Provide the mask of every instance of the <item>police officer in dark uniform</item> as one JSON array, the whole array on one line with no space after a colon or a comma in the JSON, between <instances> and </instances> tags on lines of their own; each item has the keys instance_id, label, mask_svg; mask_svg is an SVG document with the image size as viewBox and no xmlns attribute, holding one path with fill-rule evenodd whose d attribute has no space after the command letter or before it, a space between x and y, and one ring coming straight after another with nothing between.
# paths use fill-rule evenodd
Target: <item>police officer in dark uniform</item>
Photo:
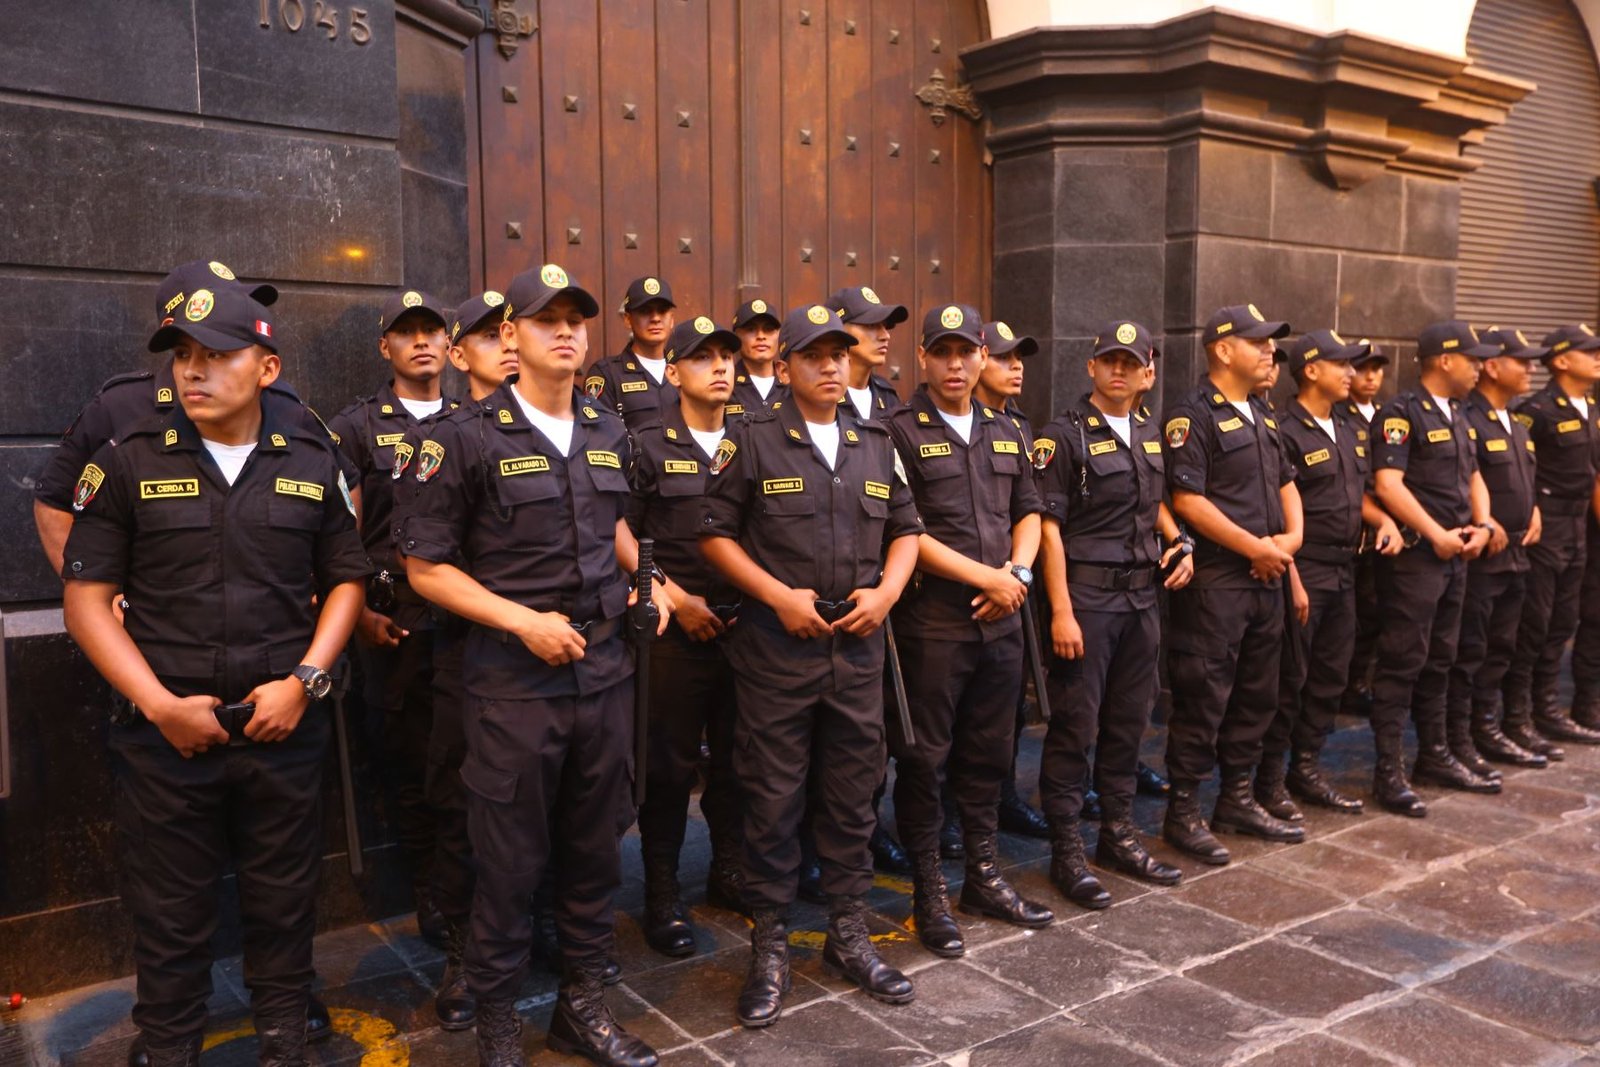
<instances>
[{"instance_id":1,"label":"police officer in dark uniform","mask_svg":"<svg viewBox=\"0 0 1600 1067\"><path fill-rule=\"evenodd\" d=\"M151 351L171 351L178 406L103 446L81 473L73 496L77 517L66 547L64 605L67 628L97 668L130 705L117 714L111 736L126 884L123 898L134 918L138 994L133 1016L151 1067L197 1064L207 1012L219 884L231 861L239 886L245 962L263 1066L303 1066L322 833L320 794L330 726L320 700L358 614L367 567L344 477L327 434L285 420L262 396L281 368L271 313L237 284L195 289L151 339ZM119 591L127 606L119 621L111 603Z\"/></svg>"},{"instance_id":2,"label":"police officer in dark uniform","mask_svg":"<svg viewBox=\"0 0 1600 1067\"><path fill-rule=\"evenodd\" d=\"M822 964L884 1002L903 1003L915 995L911 982L881 959L869 938L865 897L872 884L869 841L876 818L871 799L884 767L884 621L913 571L922 526L887 431L878 422L859 419L843 404L854 338L831 309L815 304L790 311L779 334L778 367L792 394L778 411L735 428L712 461L701 544L708 560L745 595L728 654L737 671L736 761L744 807L744 891L754 918L751 967L737 1009L742 1024L762 1027L778 1020L789 984L787 911L796 893L800 854L798 831L808 792L807 775L816 765L814 832L831 913Z\"/></svg>"},{"instance_id":3,"label":"police officer in dark uniform","mask_svg":"<svg viewBox=\"0 0 1600 1067\"><path fill-rule=\"evenodd\" d=\"M602 977L613 936L613 898L621 879L617 813L626 808L632 742L632 663L621 635L638 548L624 521L632 450L622 420L577 394L571 383L587 352L587 320L599 313L596 302L555 264L513 278L502 311L502 341L519 352L519 372L486 398L440 421L412 459L393 472L418 482L407 510L397 517L396 540L412 583L427 599L474 623L463 651L466 753L459 773L469 792L469 824L477 874L467 966L468 984L476 997L479 1061L489 1067L524 1064L515 1005L533 937L527 903L553 856L562 873L554 904L568 967L546 1039L552 1050L580 1054L602 1064L651 1065L658 1059L645 1043L617 1026L604 1002ZM670 609L657 593L663 624Z\"/></svg>"},{"instance_id":4,"label":"police officer in dark uniform","mask_svg":"<svg viewBox=\"0 0 1600 1067\"><path fill-rule=\"evenodd\" d=\"M725 436L724 408L732 395L739 337L701 316L675 326L666 347L667 378L678 391L679 406L664 410L661 424L638 432L628 519L637 537L654 539L657 565L666 573L665 592L673 604L673 617L663 638L651 646L650 728L645 800L639 811L640 842L645 874L644 938L655 950L673 958L694 954L696 943L681 902L678 869L691 790L696 781L703 735L712 756L700 805L711 836L712 855L707 887L707 903L732 910L743 910L740 874L741 815L732 756L735 712L733 671L726 654L727 634L737 615L739 593L705 562L698 545L711 464Z\"/></svg>"},{"instance_id":5,"label":"police officer in dark uniform","mask_svg":"<svg viewBox=\"0 0 1600 1067\"><path fill-rule=\"evenodd\" d=\"M986 359L982 319L973 307L952 304L926 312L918 353L925 384L886 421L924 523L915 586L895 607L893 617L915 739L909 741L895 718L889 725L889 748L896 761L895 804L898 826L913 862L913 911L917 936L937 956L958 957L965 951L960 929L951 915L939 854L941 777L947 777L962 815L967 866L960 902L963 910L1028 927L1042 927L1054 920L1050 910L1021 896L1002 876L996 849L1001 782L1010 772L1017 695L1024 672L1024 644L1018 611L1027 592L1038 547L1040 506L1016 426L1000 411L974 402L972 395Z\"/></svg>"},{"instance_id":6,"label":"police officer in dark uniform","mask_svg":"<svg viewBox=\"0 0 1600 1067\"><path fill-rule=\"evenodd\" d=\"M589 370L585 379L584 390L587 396L623 418L630 432L658 422L662 412L677 402L675 390L665 378L665 346L674 324L674 304L670 287L665 280L647 275L629 283L620 313L631 338L620 353L597 361Z\"/></svg>"},{"instance_id":7,"label":"police officer in dark uniform","mask_svg":"<svg viewBox=\"0 0 1600 1067\"><path fill-rule=\"evenodd\" d=\"M1549 742L1600 743L1600 731L1576 723L1559 706L1558 684L1563 650L1576 629L1587 554L1587 521L1597 506L1596 475L1600 472L1600 419L1591 390L1600 378L1600 341L1585 324L1560 327L1543 338L1550 381L1520 404L1517 411L1536 446L1538 499L1542 520L1542 539L1528 551L1531 566L1515 654L1506 678L1506 732L1518 743L1553 760L1562 756ZM1524 725L1531 718L1533 731Z\"/></svg>"},{"instance_id":8,"label":"police officer in dark uniform","mask_svg":"<svg viewBox=\"0 0 1600 1067\"><path fill-rule=\"evenodd\" d=\"M1356 636L1342 708L1347 713L1370 716L1372 701L1370 686L1377 635L1381 622L1376 575L1377 569L1376 544L1370 528L1365 530L1355 567ZM1341 406L1345 415L1357 429L1368 431L1369 461L1376 439L1373 435L1373 425L1382 406L1378 397L1390 360L1377 344L1361 337L1357 343L1368 346L1368 352L1352 361L1353 375L1349 399Z\"/></svg>"},{"instance_id":9,"label":"police officer in dark uniform","mask_svg":"<svg viewBox=\"0 0 1600 1067\"><path fill-rule=\"evenodd\" d=\"M883 303L873 289L865 285L841 288L828 298L828 306L835 310L855 342L850 351L850 377L846 397L841 403L849 402L857 418L878 420L885 418L904 404L890 381L881 373L886 367L889 351L890 332L910 316L904 305Z\"/></svg>"},{"instance_id":10,"label":"police officer in dark uniform","mask_svg":"<svg viewBox=\"0 0 1600 1067\"><path fill-rule=\"evenodd\" d=\"M1157 697L1157 677L1152 668L1159 652L1160 626L1157 587L1182 588L1193 575L1192 559L1181 553L1187 543L1165 505L1164 463L1159 426L1134 408L1145 374L1158 352L1145 327L1122 319L1100 329L1087 368L1093 391L1041 431L1031 450L1045 510L1041 559L1051 610L1052 657L1049 679L1052 713L1041 756L1040 789L1052 833L1051 882L1069 899L1090 910L1108 906L1113 898L1088 868L1080 825L1089 771L1089 749L1095 746L1094 779L1100 798L1101 828L1095 857L1102 866L1162 885L1177 884L1182 872L1151 857L1131 821L1139 747Z\"/></svg>"},{"instance_id":11,"label":"police officer in dark uniform","mask_svg":"<svg viewBox=\"0 0 1600 1067\"><path fill-rule=\"evenodd\" d=\"M1383 620L1378 643L1372 721L1377 751L1374 796L1383 807L1414 818L1426 815L1426 805L1411 788L1402 767L1404 721L1408 710L1416 725L1419 748L1411 779L1476 792L1499 792L1501 783L1475 774L1452 755L1446 740L1447 675L1456 657L1468 561L1482 554L1494 532L1486 490L1461 402L1477 381L1480 360L1499 354L1499 346L1483 344L1467 322L1449 321L1429 325L1419 334L1420 389L1400 394L1386 407L1376 427L1375 493L1381 505L1402 528L1405 550L1379 562Z\"/></svg>"},{"instance_id":12,"label":"police officer in dark uniform","mask_svg":"<svg viewBox=\"0 0 1600 1067\"><path fill-rule=\"evenodd\" d=\"M756 298L739 305L733 323L733 331L741 341L740 355L735 365L733 393L726 406L726 414L753 416L767 412L781 403L788 390L777 378L774 363L781 323L765 300Z\"/></svg>"},{"instance_id":13,"label":"police officer in dark uniform","mask_svg":"<svg viewBox=\"0 0 1600 1067\"><path fill-rule=\"evenodd\" d=\"M1165 421L1166 476L1174 513L1196 535L1195 574L1192 584L1172 594L1168 657L1173 699L1166 759L1173 784L1162 834L1171 844L1209 864L1227 864L1231 855L1204 825L1196 789L1220 761L1224 781L1211 827L1288 842L1303 841L1304 829L1268 815L1252 796L1251 772L1260 761L1263 736L1275 713L1286 609L1284 576L1302 539L1301 506L1274 416L1255 391L1273 370L1275 341L1290 332L1287 323L1266 321L1253 304L1221 308L1208 319L1201 336L1209 364L1208 377L1174 404Z\"/></svg>"},{"instance_id":14,"label":"police officer in dark uniform","mask_svg":"<svg viewBox=\"0 0 1600 1067\"><path fill-rule=\"evenodd\" d=\"M1479 336L1484 344L1498 346L1500 354L1484 361L1476 388L1468 395L1464 408L1479 467L1490 497L1490 509L1495 525L1486 554L1469 563L1457 657L1449 675L1447 729L1449 749L1467 767L1485 778L1498 774L1484 759L1524 766L1547 767L1548 758L1523 748L1501 732L1504 678L1514 654L1529 567L1527 549L1540 540L1542 521L1536 498L1536 458L1526 426L1509 414L1510 405L1528 390L1530 365L1548 354L1547 349L1530 345L1519 329L1490 329Z\"/></svg>"},{"instance_id":15,"label":"police officer in dark uniform","mask_svg":"<svg viewBox=\"0 0 1600 1067\"><path fill-rule=\"evenodd\" d=\"M393 820L414 887L419 927L424 937L443 948L449 936L431 884L439 829L425 789L432 718L433 609L408 584L392 545L394 466L412 445L404 439L422 420L458 405L440 389L449 349L447 310L434 296L414 288L393 293L380 309L378 347L393 376L375 393L361 397L341 410L329 424L345 456L361 471L363 540L376 572L357 630L356 652L362 669L364 704L382 741L382 775L393 805Z\"/></svg>"},{"instance_id":16,"label":"police officer in dark uniform","mask_svg":"<svg viewBox=\"0 0 1600 1067\"><path fill-rule=\"evenodd\" d=\"M1264 740L1264 757L1257 771L1255 797L1265 810L1279 818L1299 822L1303 817L1290 798L1353 814L1362 811L1362 800L1342 794L1320 775L1319 756L1344 694L1355 637L1355 560L1366 526L1372 526L1380 553L1391 556L1402 550L1399 530L1371 496L1371 440L1365 422L1345 415L1353 362L1370 351L1365 343L1349 343L1333 330L1314 330L1287 347L1287 366L1299 389L1277 420L1302 502L1305 536L1289 572L1295 620L1288 628L1281 664L1278 709Z\"/></svg>"}]
</instances>

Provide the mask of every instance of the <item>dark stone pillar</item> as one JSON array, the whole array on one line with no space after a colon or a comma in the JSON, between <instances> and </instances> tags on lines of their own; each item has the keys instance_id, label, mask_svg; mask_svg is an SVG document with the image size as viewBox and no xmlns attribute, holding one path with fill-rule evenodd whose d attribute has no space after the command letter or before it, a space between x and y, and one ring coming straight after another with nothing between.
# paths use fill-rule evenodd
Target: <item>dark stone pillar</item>
<instances>
[{"instance_id":1,"label":"dark stone pillar","mask_svg":"<svg viewBox=\"0 0 1600 1067\"><path fill-rule=\"evenodd\" d=\"M1301 329L1332 327L1349 336L1367 336L1409 357L1417 329L1454 309L1460 178L1476 166L1459 147L1499 121L1531 85L1470 68L1467 62L1350 33L1324 35L1210 9L1148 28L1040 28L974 46L961 57L990 118L995 190L995 315L1048 341L1051 364L1032 379L1026 406L1036 420L1069 404L1086 386L1084 367L1094 329L1112 317L1137 318L1162 339L1161 391L1187 389L1206 369L1196 338L1205 318L1218 306L1249 302ZM1401 381L1414 379L1414 363L1398 360Z\"/></svg>"}]
</instances>

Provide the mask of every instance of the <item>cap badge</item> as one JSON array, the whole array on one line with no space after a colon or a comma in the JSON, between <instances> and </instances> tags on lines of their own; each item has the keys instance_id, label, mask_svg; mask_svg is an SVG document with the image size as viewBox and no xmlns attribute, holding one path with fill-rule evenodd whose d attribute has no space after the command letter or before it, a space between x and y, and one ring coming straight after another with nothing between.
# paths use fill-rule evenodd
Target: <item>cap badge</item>
<instances>
[{"instance_id":1,"label":"cap badge","mask_svg":"<svg viewBox=\"0 0 1600 1067\"><path fill-rule=\"evenodd\" d=\"M872 304L880 304L881 301L873 289L866 286L862 286L859 291L863 299Z\"/></svg>"},{"instance_id":2,"label":"cap badge","mask_svg":"<svg viewBox=\"0 0 1600 1067\"><path fill-rule=\"evenodd\" d=\"M458 319L453 325L450 332L450 336L452 341L459 339L461 328L461 323Z\"/></svg>"},{"instance_id":3,"label":"cap badge","mask_svg":"<svg viewBox=\"0 0 1600 1067\"><path fill-rule=\"evenodd\" d=\"M1514 335L1520 345L1527 347L1528 343L1523 332L1519 329L1514 331Z\"/></svg>"},{"instance_id":4,"label":"cap badge","mask_svg":"<svg viewBox=\"0 0 1600 1067\"><path fill-rule=\"evenodd\" d=\"M661 290L661 285L659 281L652 277L647 277L642 284L642 288L645 293L652 296L659 294Z\"/></svg>"},{"instance_id":5,"label":"cap badge","mask_svg":"<svg viewBox=\"0 0 1600 1067\"><path fill-rule=\"evenodd\" d=\"M764 314L768 312L768 307L765 301L761 299L756 299L751 302L750 307L751 312L755 314Z\"/></svg>"},{"instance_id":6,"label":"cap badge","mask_svg":"<svg viewBox=\"0 0 1600 1067\"><path fill-rule=\"evenodd\" d=\"M409 308L414 308L419 306L424 302L421 294L415 291L407 291L402 297L402 306Z\"/></svg>"},{"instance_id":7,"label":"cap badge","mask_svg":"<svg viewBox=\"0 0 1600 1067\"><path fill-rule=\"evenodd\" d=\"M1115 337L1118 343L1125 345L1133 343L1137 338L1137 329L1133 324L1129 323L1120 324L1115 332Z\"/></svg>"},{"instance_id":8,"label":"cap badge","mask_svg":"<svg viewBox=\"0 0 1600 1067\"><path fill-rule=\"evenodd\" d=\"M489 290L484 293L482 297L483 303L488 307L497 307L504 303L505 297L497 291Z\"/></svg>"},{"instance_id":9,"label":"cap badge","mask_svg":"<svg viewBox=\"0 0 1600 1067\"><path fill-rule=\"evenodd\" d=\"M711 334L715 329L715 325L710 318L703 316L699 316L694 321L694 328L699 334L706 335Z\"/></svg>"},{"instance_id":10,"label":"cap badge","mask_svg":"<svg viewBox=\"0 0 1600 1067\"><path fill-rule=\"evenodd\" d=\"M218 277L228 281L235 281L236 277L233 271L224 264L218 261L210 261L208 266L212 273Z\"/></svg>"},{"instance_id":11,"label":"cap badge","mask_svg":"<svg viewBox=\"0 0 1600 1067\"><path fill-rule=\"evenodd\" d=\"M1302 358L1305 363L1313 360L1320 354L1320 350L1316 347L1312 347L1305 352Z\"/></svg>"},{"instance_id":12,"label":"cap badge","mask_svg":"<svg viewBox=\"0 0 1600 1067\"><path fill-rule=\"evenodd\" d=\"M1441 343L1441 348L1448 351L1458 348L1460 344L1459 338L1446 338Z\"/></svg>"},{"instance_id":13,"label":"cap badge","mask_svg":"<svg viewBox=\"0 0 1600 1067\"><path fill-rule=\"evenodd\" d=\"M539 277L542 283L549 288L565 288L570 284L567 273L561 268L554 264L547 264L541 269Z\"/></svg>"},{"instance_id":14,"label":"cap badge","mask_svg":"<svg viewBox=\"0 0 1600 1067\"><path fill-rule=\"evenodd\" d=\"M1585 323L1580 323L1579 328L1583 333L1589 336L1594 336L1594 331Z\"/></svg>"},{"instance_id":15,"label":"cap badge","mask_svg":"<svg viewBox=\"0 0 1600 1067\"><path fill-rule=\"evenodd\" d=\"M188 302L185 309L185 317L192 322L198 322L203 320L212 312L214 305L214 295L210 290L202 289L195 292Z\"/></svg>"},{"instance_id":16,"label":"cap badge","mask_svg":"<svg viewBox=\"0 0 1600 1067\"><path fill-rule=\"evenodd\" d=\"M1343 345L1347 344L1337 331L1330 330L1329 333L1336 343Z\"/></svg>"},{"instance_id":17,"label":"cap badge","mask_svg":"<svg viewBox=\"0 0 1600 1067\"><path fill-rule=\"evenodd\" d=\"M828 323L830 315L829 310L819 305L813 305L807 312L807 317L810 322L817 325L823 325Z\"/></svg>"},{"instance_id":18,"label":"cap badge","mask_svg":"<svg viewBox=\"0 0 1600 1067\"><path fill-rule=\"evenodd\" d=\"M996 332L1003 340L1010 341L1015 339L1015 336L1009 325L1002 321L998 321L994 324Z\"/></svg>"},{"instance_id":19,"label":"cap badge","mask_svg":"<svg viewBox=\"0 0 1600 1067\"><path fill-rule=\"evenodd\" d=\"M942 326L948 329L953 329L962 326L964 319L963 313L959 307L952 305L946 307L941 314L939 322Z\"/></svg>"},{"instance_id":20,"label":"cap badge","mask_svg":"<svg viewBox=\"0 0 1600 1067\"><path fill-rule=\"evenodd\" d=\"M1257 321L1265 321L1262 314L1253 303L1247 305L1247 309L1250 315Z\"/></svg>"}]
</instances>

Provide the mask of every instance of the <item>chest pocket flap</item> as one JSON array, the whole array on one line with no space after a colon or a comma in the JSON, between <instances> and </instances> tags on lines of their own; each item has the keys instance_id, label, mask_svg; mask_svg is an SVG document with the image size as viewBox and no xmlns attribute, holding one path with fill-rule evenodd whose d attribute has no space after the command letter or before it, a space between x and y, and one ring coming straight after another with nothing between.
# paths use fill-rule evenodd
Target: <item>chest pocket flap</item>
<instances>
[{"instance_id":1,"label":"chest pocket flap","mask_svg":"<svg viewBox=\"0 0 1600 1067\"><path fill-rule=\"evenodd\" d=\"M191 500L174 500L141 502L136 512L139 529L152 531L203 528L212 524L212 509L209 501L201 499Z\"/></svg>"},{"instance_id":2,"label":"chest pocket flap","mask_svg":"<svg viewBox=\"0 0 1600 1067\"><path fill-rule=\"evenodd\" d=\"M1218 449L1225 453L1231 453L1251 445L1255 440L1255 428L1236 411L1229 416L1216 418L1215 436Z\"/></svg>"},{"instance_id":3,"label":"chest pocket flap","mask_svg":"<svg viewBox=\"0 0 1600 1067\"><path fill-rule=\"evenodd\" d=\"M657 491L661 497L678 498L704 495L707 479L705 463L695 463L695 472L686 472L660 473L656 481Z\"/></svg>"},{"instance_id":4,"label":"chest pocket flap","mask_svg":"<svg viewBox=\"0 0 1600 1067\"><path fill-rule=\"evenodd\" d=\"M1087 458L1088 467L1095 475L1104 477L1130 471L1133 465L1132 454L1118 443L1109 439L1103 442L1091 442L1088 446L1090 454ZM1107 449L1106 445L1115 445Z\"/></svg>"},{"instance_id":5,"label":"chest pocket flap","mask_svg":"<svg viewBox=\"0 0 1600 1067\"><path fill-rule=\"evenodd\" d=\"M491 475L495 493L503 505L512 507L522 504L556 499L562 495L561 475L552 469L505 475Z\"/></svg>"}]
</instances>

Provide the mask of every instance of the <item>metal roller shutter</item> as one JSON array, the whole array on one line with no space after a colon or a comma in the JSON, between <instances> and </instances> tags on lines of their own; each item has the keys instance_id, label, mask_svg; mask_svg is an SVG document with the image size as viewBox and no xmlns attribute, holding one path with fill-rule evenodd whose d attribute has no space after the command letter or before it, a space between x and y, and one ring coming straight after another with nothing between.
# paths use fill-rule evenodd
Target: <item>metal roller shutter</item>
<instances>
[{"instance_id":1,"label":"metal roller shutter","mask_svg":"<svg viewBox=\"0 0 1600 1067\"><path fill-rule=\"evenodd\" d=\"M1490 130L1483 145L1467 148L1467 155L1483 159L1483 165L1463 183L1461 205L1458 314L1481 327L1492 324L1522 328L1535 340L1557 324L1594 320L1600 313L1600 226L1596 182L1600 174L1600 78L1587 28L1568 0L1479 0L1470 26L1467 51L1473 62L1487 69L1533 81L1539 87L1513 109L1507 124Z\"/></svg>"}]
</instances>

